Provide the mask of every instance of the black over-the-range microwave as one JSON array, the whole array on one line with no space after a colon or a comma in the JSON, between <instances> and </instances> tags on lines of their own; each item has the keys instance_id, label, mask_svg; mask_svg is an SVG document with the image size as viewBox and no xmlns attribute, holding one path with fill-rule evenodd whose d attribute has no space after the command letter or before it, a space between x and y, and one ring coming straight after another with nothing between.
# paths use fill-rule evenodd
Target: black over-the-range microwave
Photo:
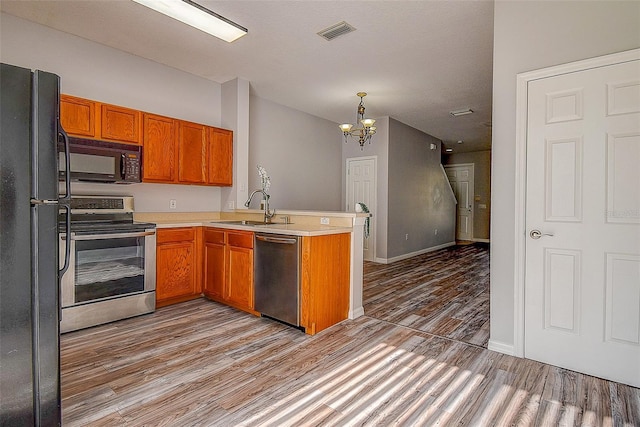
<instances>
[{"instance_id":1,"label":"black over-the-range microwave","mask_svg":"<svg viewBox=\"0 0 640 427\"><path fill-rule=\"evenodd\" d=\"M141 162L142 150L140 146L104 141L69 137L70 161L70 180L89 181L107 183L141 183ZM64 149L64 144L58 143L59 179L64 180L67 172Z\"/></svg>"}]
</instances>

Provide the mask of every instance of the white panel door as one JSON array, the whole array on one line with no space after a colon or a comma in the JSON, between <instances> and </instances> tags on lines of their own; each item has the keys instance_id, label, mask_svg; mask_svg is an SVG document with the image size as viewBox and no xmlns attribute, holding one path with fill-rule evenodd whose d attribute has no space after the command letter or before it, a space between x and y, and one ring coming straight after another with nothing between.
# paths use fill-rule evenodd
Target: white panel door
<instances>
[{"instance_id":1,"label":"white panel door","mask_svg":"<svg viewBox=\"0 0 640 427\"><path fill-rule=\"evenodd\" d=\"M456 232L456 240L473 240L473 211L474 189L474 167L472 163L467 165L451 165L445 166L446 172L457 201Z\"/></svg>"},{"instance_id":2,"label":"white panel door","mask_svg":"<svg viewBox=\"0 0 640 427\"><path fill-rule=\"evenodd\" d=\"M640 60L530 81L528 89L527 159L525 319L525 357L638 387L640 383Z\"/></svg>"},{"instance_id":3,"label":"white panel door","mask_svg":"<svg viewBox=\"0 0 640 427\"><path fill-rule=\"evenodd\" d=\"M375 231L376 191L376 159L373 157L359 158L347 159L346 169L347 171L347 190L346 211L355 211L355 203L362 202L367 206L372 216L369 221L369 235L365 237L363 244L364 250L363 259L369 261L375 261Z\"/></svg>"}]
</instances>

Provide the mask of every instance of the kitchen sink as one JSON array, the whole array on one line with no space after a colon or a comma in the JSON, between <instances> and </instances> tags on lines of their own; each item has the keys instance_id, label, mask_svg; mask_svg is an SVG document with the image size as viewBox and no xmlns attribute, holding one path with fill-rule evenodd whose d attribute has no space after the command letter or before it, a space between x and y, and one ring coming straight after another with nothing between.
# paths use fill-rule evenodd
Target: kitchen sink
<instances>
[{"instance_id":1,"label":"kitchen sink","mask_svg":"<svg viewBox=\"0 0 640 427\"><path fill-rule=\"evenodd\" d=\"M223 224L238 225L247 225L254 226L265 225L272 224L261 221L241 220L222 220L218 222Z\"/></svg>"}]
</instances>

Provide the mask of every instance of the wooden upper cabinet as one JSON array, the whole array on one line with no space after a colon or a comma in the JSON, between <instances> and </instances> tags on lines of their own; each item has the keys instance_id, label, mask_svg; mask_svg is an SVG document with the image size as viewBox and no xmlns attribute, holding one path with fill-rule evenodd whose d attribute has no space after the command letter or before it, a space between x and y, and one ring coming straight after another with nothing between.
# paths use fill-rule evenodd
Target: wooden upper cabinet
<instances>
[{"instance_id":1,"label":"wooden upper cabinet","mask_svg":"<svg viewBox=\"0 0 640 427\"><path fill-rule=\"evenodd\" d=\"M229 130L209 127L208 130L208 153L207 157L208 163L208 183L213 185L230 186L233 184L233 132Z\"/></svg>"},{"instance_id":2,"label":"wooden upper cabinet","mask_svg":"<svg viewBox=\"0 0 640 427\"><path fill-rule=\"evenodd\" d=\"M96 138L97 121L96 119L97 113L96 102L85 99L62 94L60 97L60 118L62 126L68 134L91 138Z\"/></svg>"},{"instance_id":3,"label":"wooden upper cabinet","mask_svg":"<svg viewBox=\"0 0 640 427\"><path fill-rule=\"evenodd\" d=\"M142 112L127 108L106 104L101 104L101 132L100 134L102 139L113 140L126 143L141 144Z\"/></svg>"},{"instance_id":4,"label":"wooden upper cabinet","mask_svg":"<svg viewBox=\"0 0 640 427\"><path fill-rule=\"evenodd\" d=\"M207 183L206 157L207 149L206 145L207 141L206 128L204 125L183 121L179 121L178 154L178 182L189 183L203 184Z\"/></svg>"},{"instance_id":5,"label":"wooden upper cabinet","mask_svg":"<svg viewBox=\"0 0 640 427\"><path fill-rule=\"evenodd\" d=\"M233 131L152 114L132 109L62 94L60 98L60 118L62 126L69 135L83 138L105 140L128 144L143 144L143 182L154 182L228 186L233 185Z\"/></svg>"},{"instance_id":6,"label":"wooden upper cabinet","mask_svg":"<svg viewBox=\"0 0 640 427\"><path fill-rule=\"evenodd\" d=\"M177 164L176 153L176 121L170 118L146 113L143 116L143 181L148 182L175 182L177 178L176 168Z\"/></svg>"}]
</instances>

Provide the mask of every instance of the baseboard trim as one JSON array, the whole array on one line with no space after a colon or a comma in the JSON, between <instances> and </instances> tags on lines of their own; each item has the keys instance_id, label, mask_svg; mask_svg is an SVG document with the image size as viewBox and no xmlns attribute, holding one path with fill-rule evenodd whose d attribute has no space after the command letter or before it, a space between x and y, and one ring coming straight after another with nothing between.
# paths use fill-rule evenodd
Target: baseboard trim
<instances>
[{"instance_id":1,"label":"baseboard trim","mask_svg":"<svg viewBox=\"0 0 640 427\"><path fill-rule=\"evenodd\" d=\"M475 242L490 243L490 239L478 238L474 238L471 240Z\"/></svg>"},{"instance_id":2,"label":"baseboard trim","mask_svg":"<svg viewBox=\"0 0 640 427\"><path fill-rule=\"evenodd\" d=\"M416 256L453 246L455 246L455 241L449 242L439 245L417 251L402 255L391 258L376 258L376 262L385 264L389 264Z\"/></svg>"},{"instance_id":3,"label":"baseboard trim","mask_svg":"<svg viewBox=\"0 0 640 427\"><path fill-rule=\"evenodd\" d=\"M349 312L349 319L355 319L364 315L364 308L361 306Z\"/></svg>"},{"instance_id":4,"label":"baseboard trim","mask_svg":"<svg viewBox=\"0 0 640 427\"><path fill-rule=\"evenodd\" d=\"M488 345L488 349L494 351L512 356L516 356L514 345L501 342L493 340L489 340Z\"/></svg>"}]
</instances>

